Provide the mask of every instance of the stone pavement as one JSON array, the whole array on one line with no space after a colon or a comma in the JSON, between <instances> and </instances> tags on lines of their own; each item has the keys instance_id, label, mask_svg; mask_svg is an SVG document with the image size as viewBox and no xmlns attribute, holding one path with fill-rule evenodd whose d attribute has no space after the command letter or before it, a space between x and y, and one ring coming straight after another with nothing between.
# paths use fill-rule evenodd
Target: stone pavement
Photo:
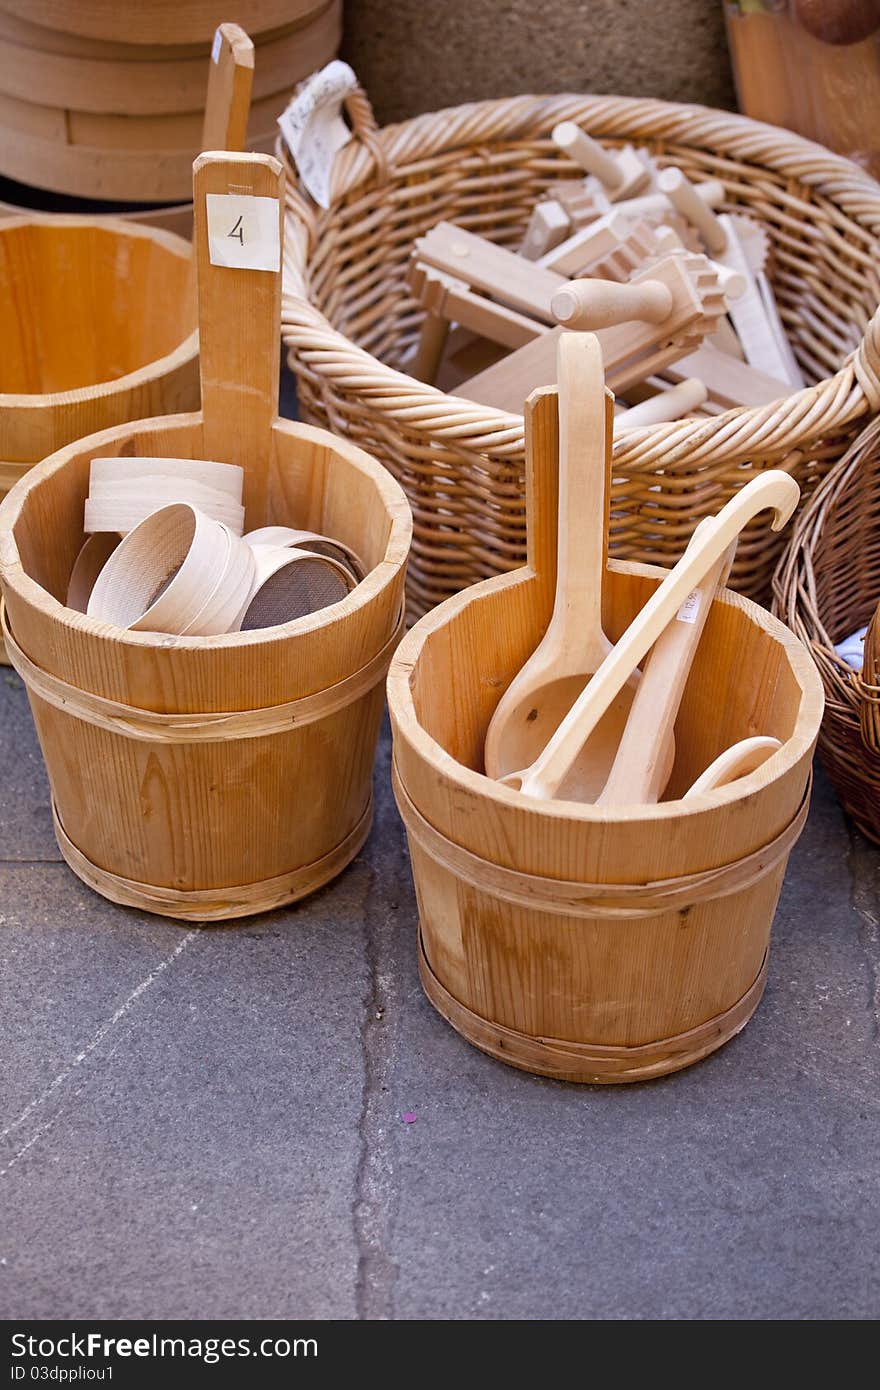
<instances>
[{"instance_id":1,"label":"stone pavement","mask_svg":"<svg viewBox=\"0 0 880 1390\"><path fill-rule=\"evenodd\" d=\"M756 1016L741 1035L700 1065L659 1082L619 1088L579 1088L529 1077L475 1052L435 1014L420 992L415 961L415 909L404 837L389 790L387 735L376 767L377 820L366 849L338 882L301 905L232 927L191 929L110 905L86 889L61 863L52 834L44 773L21 682L0 667L0 1211L0 1315L9 1318L365 1318L370 1319L867 1318L880 1314L880 1088L880 854L849 828L821 776L806 831L793 856L775 927L769 986Z\"/></svg>"}]
</instances>

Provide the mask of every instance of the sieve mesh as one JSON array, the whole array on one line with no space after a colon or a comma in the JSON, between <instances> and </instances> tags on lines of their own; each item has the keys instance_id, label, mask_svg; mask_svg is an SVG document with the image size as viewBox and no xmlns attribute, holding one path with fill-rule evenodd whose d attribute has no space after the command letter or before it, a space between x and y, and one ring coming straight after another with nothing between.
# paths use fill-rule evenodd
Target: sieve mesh
<instances>
[{"instance_id":1,"label":"sieve mesh","mask_svg":"<svg viewBox=\"0 0 880 1390\"><path fill-rule=\"evenodd\" d=\"M346 597L350 587L336 567L326 563L318 555L308 558L294 557L266 579L253 597L245 613L241 626L242 631L271 627L289 622L337 602Z\"/></svg>"}]
</instances>

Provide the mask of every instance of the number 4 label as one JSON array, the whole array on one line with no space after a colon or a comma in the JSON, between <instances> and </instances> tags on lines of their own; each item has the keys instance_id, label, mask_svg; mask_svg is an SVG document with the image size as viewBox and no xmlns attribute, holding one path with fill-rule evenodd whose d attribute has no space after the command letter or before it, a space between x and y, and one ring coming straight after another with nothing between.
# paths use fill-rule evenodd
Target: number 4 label
<instances>
[{"instance_id":1,"label":"number 4 label","mask_svg":"<svg viewBox=\"0 0 880 1390\"><path fill-rule=\"evenodd\" d=\"M279 202L276 198L227 194L208 194L206 198L209 255L212 265L267 271L279 271L281 264L281 252L279 228Z\"/></svg>"}]
</instances>

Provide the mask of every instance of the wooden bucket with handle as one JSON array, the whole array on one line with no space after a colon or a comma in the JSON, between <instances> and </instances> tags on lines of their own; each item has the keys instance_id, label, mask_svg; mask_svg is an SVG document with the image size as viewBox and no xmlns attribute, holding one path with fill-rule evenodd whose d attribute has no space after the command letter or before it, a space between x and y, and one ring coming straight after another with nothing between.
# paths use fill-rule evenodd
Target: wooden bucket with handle
<instances>
[{"instance_id":1,"label":"wooden bucket with handle","mask_svg":"<svg viewBox=\"0 0 880 1390\"><path fill-rule=\"evenodd\" d=\"M419 621L400 645L389 672L388 693L394 738L394 785L409 841L419 912L419 958L422 984L435 1007L475 1046L515 1066L559 1079L584 1082L626 1082L652 1078L694 1063L740 1031L756 1008L765 985L771 925L789 853L807 818L812 754L822 713L822 684L805 648L784 626L753 602L725 589L714 600L688 680L675 730L675 758L664 800L653 804L599 805L528 797L483 774L486 728L505 690L538 644L551 618L556 578L558 418L556 391L536 392L526 407L529 565L453 596ZM603 587L603 629L616 642L667 572L656 567L611 560ZM682 800L685 792L724 749L758 733L781 741L777 753L737 782Z\"/></svg>"},{"instance_id":2,"label":"wooden bucket with handle","mask_svg":"<svg viewBox=\"0 0 880 1390\"><path fill-rule=\"evenodd\" d=\"M372 767L383 701L382 681L402 627L403 580L411 533L410 510L399 484L370 456L328 432L277 418L282 169L270 156L207 154L196 160L194 180L199 311L202 411L110 428L60 450L28 473L0 507L0 569L10 658L26 684L51 784L57 838L67 863L85 882L112 900L181 919L208 921L252 914L301 897L334 877L356 855L370 827ZM68 580L83 540L83 510L92 458L104 455L214 459L243 466L247 529L277 524L330 534L363 557L367 577L342 601L284 626L220 636L189 637L121 630L63 606ZM212 264L207 199L216 244L243 210L248 251L254 198L270 201L258 269L235 263L240 240L227 241L226 263Z\"/></svg>"}]
</instances>

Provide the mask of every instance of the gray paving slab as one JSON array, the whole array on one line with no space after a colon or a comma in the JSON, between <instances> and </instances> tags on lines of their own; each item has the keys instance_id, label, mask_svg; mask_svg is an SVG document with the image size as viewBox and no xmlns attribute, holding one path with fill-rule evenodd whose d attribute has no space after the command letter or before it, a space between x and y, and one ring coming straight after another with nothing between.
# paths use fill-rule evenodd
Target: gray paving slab
<instances>
[{"instance_id":1,"label":"gray paving slab","mask_svg":"<svg viewBox=\"0 0 880 1390\"><path fill-rule=\"evenodd\" d=\"M383 1242L393 1274L374 1313L399 1318L815 1318L876 1316L880 1309L880 1230L878 1226L880 1111L877 992L879 855L847 827L821 777L808 827L792 861L777 920L768 992L757 1014L743 1034L698 1066L662 1081L622 1088L575 1088L527 1076L477 1053L436 1016L419 991L411 937L416 913L401 870L405 898L398 913L376 922L376 970L387 982L385 1083L398 1115L374 1160L388 1187Z\"/></svg>"},{"instance_id":2,"label":"gray paving slab","mask_svg":"<svg viewBox=\"0 0 880 1390\"><path fill-rule=\"evenodd\" d=\"M364 854L337 883L299 907L228 929L190 930L105 904L56 863L8 862L0 868L3 1096L0 1147L0 1309L16 1317L650 1318L861 1318L880 1313L878 1196L880 1006L879 853L849 829L821 776L807 828L793 857L777 920L767 994L748 1029L714 1057L665 1081L627 1088L574 1088L530 1077L483 1056L458 1037L422 997L414 961L415 906L405 842L388 787L388 733L377 765L377 823ZM37 756L23 692L8 691L15 717L0 723L0 748L16 769ZM2 811L14 845L39 846L15 799ZM36 813L40 786L29 772L19 785Z\"/></svg>"},{"instance_id":3,"label":"gray paving slab","mask_svg":"<svg viewBox=\"0 0 880 1390\"><path fill-rule=\"evenodd\" d=\"M20 679L10 667L0 665L0 861L61 860L53 833L48 797L48 784L42 759L34 734L28 703Z\"/></svg>"}]
</instances>

